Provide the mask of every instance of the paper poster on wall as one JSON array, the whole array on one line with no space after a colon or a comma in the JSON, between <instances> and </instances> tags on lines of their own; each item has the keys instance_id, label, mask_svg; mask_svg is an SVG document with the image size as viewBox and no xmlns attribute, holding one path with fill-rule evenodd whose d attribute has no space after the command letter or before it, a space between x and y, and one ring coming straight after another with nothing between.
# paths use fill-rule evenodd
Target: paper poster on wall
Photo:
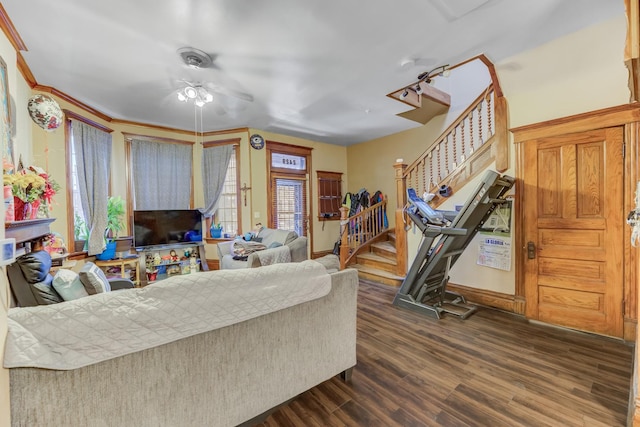
<instances>
[{"instance_id":1,"label":"paper poster on wall","mask_svg":"<svg viewBox=\"0 0 640 427\"><path fill-rule=\"evenodd\" d=\"M511 267L511 238L492 235L482 235L479 244L477 264L483 266L509 271Z\"/></svg>"},{"instance_id":2,"label":"paper poster on wall","mask_svg":"<svg viewBox=\"0 0 640 427\"><path fill-rule=\"evenodd\" d=\"M512 200L507 200L502 204L497 206L490 216L479 229L480 232L487 232L501 235L502 236L510 236L511 232Z\"/></svg>"}]
</instances>

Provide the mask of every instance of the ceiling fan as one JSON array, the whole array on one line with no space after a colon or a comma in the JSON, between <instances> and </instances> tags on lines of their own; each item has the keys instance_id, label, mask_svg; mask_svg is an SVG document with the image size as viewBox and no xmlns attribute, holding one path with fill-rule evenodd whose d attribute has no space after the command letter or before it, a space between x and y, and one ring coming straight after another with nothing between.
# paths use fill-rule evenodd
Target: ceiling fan
<instances>
[{"instance_id":1,"label":"ceiling fan","mask_svg":"<svg viewBox=\"0 0 640 427\"><path fill-rule=\"evenodd\" d=\"M251 94L235 90L209 82L205 82L180 80L185 86L178 91L178 100L185 102L192 100L197 106L202 107L206 104L213 101L215 94L238 99L247 102L253 102L254 98ZM198 70L208 68L217 68L214 63L214 58L205 52L195 48L189 47L185 47L177 50L184 63L191 69Z\"/></svg>"}]
</instances>

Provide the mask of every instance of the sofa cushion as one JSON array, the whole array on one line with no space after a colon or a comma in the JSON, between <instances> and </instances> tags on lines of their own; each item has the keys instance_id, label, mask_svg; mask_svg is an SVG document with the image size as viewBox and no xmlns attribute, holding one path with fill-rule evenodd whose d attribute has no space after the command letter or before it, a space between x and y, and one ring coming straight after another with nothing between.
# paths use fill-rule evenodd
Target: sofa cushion
<instances>
[{"instance_id":1,"label":"sofa cushion","mask_svg":"<svg viewBox=\"0 0 640 427\"><path fill-rule=\"evenodd\" d=\"M340 259L336 255L332 254L328 254L324 256L313 260L324 266L328 273L333 273L339 271L340 267Z\"/></svg>"},{"instance_id":2,"label":"sofa cushion","mask_svg":"<svg viewBox=\"0 0 640 427\"><path fill-rule=\"evenodd\" d=\"M38 282L30 284L31 289L38 304L39 305L46 305L59 303L64 301L63 299L56 291L52 286L53 278L50 274L47 274L43 281Z\"/></svg>"},{"instance_id":3,"label":"sofa cushion","mask_svg":"<svg viewBox=\"0 0 640 427\"><path fill-rule=\"evenodd\" d=\"M296 232L285 230L264 228L259 232L258 237L262 238L262 244L263 242L267 248L274 242L278 242L284 245L288 244L295 240L298 236Z\"/></svg>"},{"instance_id":4,"label":"sofa cushion","mask_svg":"<svg viewBox=\"0 0 640 427\"><path fill-rule=\"evenodd\" d=\"M16 261L22 271L23 274L26 281L31 284L44 281L51 268L51 257L49 253L43 250L39 251L31 252L17 258Z\"/></svg>"},{"instance_id":5,"label":"sofa cushion","mask_svg":"<svg viewBox=\"0 0 640 427\"><path fill-rule=\"evenodd\" d=\"M64 269L60 269L55 275L53 279L53 287L64 300L68 301L80 298L88 295L88 294L78 274L72 270Z\"/></svg>"},{"instance_id":6,"label":"sofa cushion","mask_svg":"<svg viewBox=\"0 0 640 427\"><path fill-rule=\"evenodd\" d=\"M110 292L110 285L107 278L102 270L98 266L91 262L86 262L80 270L79 275L81 281L85 289L89 295L92 295L105 292Z\"/></svg>"}]
</instances>

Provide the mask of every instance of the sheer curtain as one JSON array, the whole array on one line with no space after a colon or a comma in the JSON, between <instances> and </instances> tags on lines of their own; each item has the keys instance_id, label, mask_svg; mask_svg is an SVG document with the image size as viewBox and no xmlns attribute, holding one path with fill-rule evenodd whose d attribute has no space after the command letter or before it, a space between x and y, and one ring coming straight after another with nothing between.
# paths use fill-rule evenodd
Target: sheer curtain
<instances>
[{"instance_id":1,"label":"sheer curtain","mask_svg":"<svg viewBox=\"0 0 640 427\"><path fill-rule=\"evenodd\" d=\"M227 144L225 145L211 146L203 148L202 163L202 178L203 182L205 207L202 212L205 217L212 217L215 213L217 209L219 198L222 192L226 174L233 151L233 145Z\"/></svg>"},{"instance_id":2,"label":"sheer curtain","mask_svg":"<svg viewBox=\"0 0 640 427\"><path fill-rule=\"evenodd\" d=\"M141 210L176 209L190 209L191 205L192 149L191 145L132 139L131 144L131 149L134 209Z\"/></svg>"},{"instance_id":3,"label":"sheer curtain","mask_svg":"<svg viewBox=\"0 0 640 427\"><path fill-rule=\"evenodd\" d=\"M80 200L90 232L88 242L88 255L94 255L102 252L105 248L104 236L107 223L107 207L111 157L112 139L111 134L73 119L71 123L75 154Z\"/></svg>"}]
</instances>

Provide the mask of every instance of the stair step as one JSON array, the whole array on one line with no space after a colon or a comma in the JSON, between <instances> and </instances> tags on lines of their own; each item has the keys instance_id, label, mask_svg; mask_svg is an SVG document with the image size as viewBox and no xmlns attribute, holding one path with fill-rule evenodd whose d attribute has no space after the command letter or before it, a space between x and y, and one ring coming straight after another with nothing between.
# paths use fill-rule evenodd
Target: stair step
<instances>
[{"instance_id":1,"label":"stair step","mask_svg":"<svg viewBox=\"0 0 640 427\"><path fill-rule=\"evenodd\" d=\"M371 252L383 257L394 260L396 259L396 249L393 243L386 241L376 242L371 245Z\"/></svg>"},{"instance_id":2,"label":"stair step","mask_svg":"<svg viewBox=\"0 0 640 427\"><path fill-rule=\"evenodd\" d=\"M387 237L389 242L395 246L396 240L396 234L393 232L388 232Z\"/></svg>"},{"instance_id":3,"label":"stair step","mask_svg":"<svg viewBox=\"0 0 640 427\"><path fill-rule=\"evenodd\" d=\"M364 265L358 264L349 265L350 268L354 268L358 270L358 274L360 278L397 287L401 286L401 285L405 277L398 276L390 272L369 267Z\"/></svg>"},{"instance_id":4,"label":"stair step","mask_svg":"<svg viewBox=\"0 0 640 427\"><path fill-rule=\"evenodd\" d=\"M395 258L393 259L383 256L377 254L372 252L366 252L357 255L357 263L361 265L390 272L395 273L397 265Z\"/></svg>"}]
</instances>

